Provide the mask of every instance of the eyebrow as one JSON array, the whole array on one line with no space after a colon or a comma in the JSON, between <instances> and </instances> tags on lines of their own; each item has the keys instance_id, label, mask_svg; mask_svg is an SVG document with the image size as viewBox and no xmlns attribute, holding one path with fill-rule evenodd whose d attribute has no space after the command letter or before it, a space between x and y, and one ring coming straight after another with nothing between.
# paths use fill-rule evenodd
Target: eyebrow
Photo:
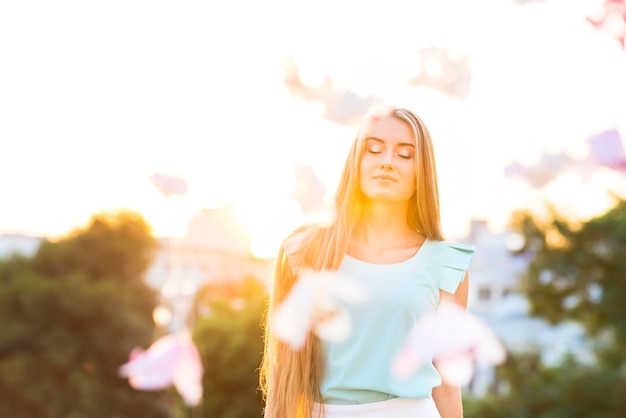
<instances>
[{"instance_id":1,"label":"eyebrow","mask_svg":"<svg viewBox=\"0 0 626 418\"><path fill-rule=\"evenodd\" d=\"M384 140L376 137L368 137L364 140L368 141L369 140L373 140L384 144L385 142ZM399 143L398 146L409 146L415 148L415 145L411 143L407 143L401 142L403 143Z\"/></svg>"}]
</instances>

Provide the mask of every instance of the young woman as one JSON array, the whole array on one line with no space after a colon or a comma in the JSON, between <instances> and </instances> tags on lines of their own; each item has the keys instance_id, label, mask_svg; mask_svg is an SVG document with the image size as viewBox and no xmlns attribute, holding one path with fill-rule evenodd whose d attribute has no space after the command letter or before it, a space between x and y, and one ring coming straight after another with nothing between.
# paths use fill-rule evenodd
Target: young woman
<instances>
[{"instance_id":1,"label":"young woman","mask_svg":"<svg viewBox=\"0 0 626 418\"><path fill-rule=\"evenodd\" d=\"M440 224L439 195L433 146L426 125L412 112L403 108L391 108L367 116L349 152L334 199L337 220L329 227L300 228L284 241L278 255L265 326L266 337L263 363L261 367L261 384L266 400L265 418L327 417L461 418L462 408L460 388L443 383L433 364L427 364L408 379L398 380L390 372L391 359L417 320L445 300L466 307L469 279L467 270L474 251L472 247L444 241ZM347 307L352 319L352 331L348 341L338 343L322 341L311 332L302 349L295 350L272 335L271 314L289 292L302 268L317 270L335 270L355 278L370 291L371 296L362 306Z\"/></svg>"}]
</instances>

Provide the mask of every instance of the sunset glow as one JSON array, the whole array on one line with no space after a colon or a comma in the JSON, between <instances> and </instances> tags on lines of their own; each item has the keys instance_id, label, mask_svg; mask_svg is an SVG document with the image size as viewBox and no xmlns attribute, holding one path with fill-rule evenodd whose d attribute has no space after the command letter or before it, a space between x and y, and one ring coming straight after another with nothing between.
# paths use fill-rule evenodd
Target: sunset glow
<instances>
[{"instance_id":1,"label":"sunset glow","mask_svg":"<svg viewBox=\"0 0 626 418\"><path fill-rule=\"evenodd\" d=\"M354 126L331 121L322 102L293 97L283 82L285 63L292 59L305 86L320 86L326 83L357 98L374 98L415 110L432 130L439 167L444 232L451 237L465 234L472 218L487 219L494 229L506 226L511 211L548 197L576 216L590 216L610 206L607 190L626 191L622 175L603 169L584 181L575 173L565 174L545 189L534 189L520 180L505 177L504 168L513 161L535 163L543 152L580 152L586 137L613 126L626 135L626 54L609 34L598 31L584 20L600 3L595 0L578 1L554 0L526 4L500 0L453 1L364 3L323 1L304 8L282 0L261 3L234 4L160 4L145 2L90 4L68 1L30 5L14 2L0 5L0 50L5 60L0 72L0 136L4 157L0 169L0 233L59 236L84 223L97 211L129 208L143 213L157 236L183 236L189 219L203 209L233 201L252 236L254 255L271 258L283 237L304 219L290 193L294 185L294 165L309 165L324 185L327 200L333 193L344 158L355 133ZM431 89L410 86L419 65L419 50L436 45L468 56L471 80L467 99L452 98ZM181 176L190 184L184 196L162 196L148 180L155 173ZM362 22L375 21L376 30Z\"/></svg>"}]
</instances>

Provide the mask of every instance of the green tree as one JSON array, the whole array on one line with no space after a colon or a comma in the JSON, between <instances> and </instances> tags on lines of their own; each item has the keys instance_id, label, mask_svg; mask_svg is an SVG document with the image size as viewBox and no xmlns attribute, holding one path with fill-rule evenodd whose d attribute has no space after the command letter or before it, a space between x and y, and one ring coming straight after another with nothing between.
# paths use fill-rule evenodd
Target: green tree
<instances>
[{"instance_id":1,"label":"green tree","mask_svg":"<svg viewBox=\"0 0 626 418\"><path fill-rule=\"evenodd\" d=\"M202 407L205 418L242 418L261 417L263 405L261 394L258 390L258 369L260 365L263 348L263 338L261 326L261 320L266 303L266 293L259 281L253 278L249 278L238 284L229 284L222 286L207 286L199 292L199 312L205 311L206 315L197 317L195 326L194 337L200 352L205 372L203 382L204 394Z\"/></svg>"},{"instance_id":2,"label":"green tree","mask_svg":"<svg viewBox=\"0 0 626 418\"><path fill-rule=\"evenodd\" d=\"M140 216L126 212L96 216L88 228L75 232L56 242L45 242L32 258L15 256L0 263L0 403L0 417L82 418L87 416L97 418L168 417L167 407L159 393L140 392L131 388L127 381L117 375L118 367L126 361L131 350L136 346L146 347L151 343L153 331L151 313L156 301L156 293L141 281L147 258L154 245L154 239Z\"/></svg>"},{"instance_id":3,"label":"green tree","mask_svg":"<svg viewBox=\"0 0 626 418\"><path fill-rule=\"evenodd\" d=\"M626 381L619 370L606 370L593 366L578 364L571 358L556 367L547 367L543 365L538 353L509 355L507 362L497 368L498 392L494 395L483 398L464 397L464 417L469 418L559 418L563 417L574 418L616 418L626 416Z\"/></svg>"},{"instance_id":4,"label":"green tree","mask_svg":"<svg viewBox=\"0 0 626 418\"><path fill-rule=\"evenodd\" d=\"M624 357L614 353L626 344L626 256L626 200L619 199L613 208L602 215L580 224L573 224L552 210L551 219L542 221L528 213L520 215L517 223L527 239L526 251L530 251L534 256L522 281L522 289L531 301L531 314L540 316L553 323L569 320L578 321L585 326L591 337L609 336L610 346L600 357L612 363L623 361Z\"/></svg>"},{"instance_id":5,"label":"green tree","mask_svg":"<svg viewBox=\"0 0 626 418\"><path fill-rule=\"evenodd\" d=\"M510 355L506 363L497 368L499 390L495 395L480 399L465 397L466 417L493 418L497 417L528 418L533 417L546 418L569 417L577 418L626 417L626 365L623 354L626 335L626 259L626 200L618 198L614 207L603 214L585 222L573 223L554 210L548 211L548 216L541 217L529 212L517 214L515 223L526 239L526 246L522 249L533 257L522 279L522 288L531 303L531 314L544 318L550 322L577 321L585 326L589 335L596 343L595 347L599 363L592 365L580 364L572 357L555 367L548 367L542 364L538 354Z\"/></svg>"},{"instance_id":6,"label":"green tree","mask_svg":"<svg viewBox=\"0 0 626 418\"><path fill-rule=\"evenodd\" d=\"M63 238L54 242L47 240L43 242L32 260L33 266L38 273L48 278L62 278L80 271L93 280L115 280L126 283L141 280L152 260L157 246L150 227L141 215L133 211L121 210L114 213L104 212L94 215L86 228L78 228Z\"/></svg>"}]
</instances>

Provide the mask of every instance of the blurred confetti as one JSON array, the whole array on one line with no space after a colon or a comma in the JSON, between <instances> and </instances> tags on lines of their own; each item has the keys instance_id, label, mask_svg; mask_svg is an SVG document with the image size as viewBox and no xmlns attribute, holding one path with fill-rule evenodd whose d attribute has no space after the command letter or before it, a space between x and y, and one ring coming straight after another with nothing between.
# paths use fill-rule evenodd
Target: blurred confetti
<instances>
[{"instance_id":1,"label":"blurred confetti","mask_svg":"<svg viewBox=\"0 0 626 418\"><path fill-rule=\"evenodd\" d=\"M590 149L587 161L594 166L604 166L620 172L626 172L626 155L623 143L618 130L614 129L610 129L590 137L587 139Z\"/></svg>"},{"instance_id":2,"label":"blurred confetti","mask_svg":"<svg viewBox=\"0 0 626 418\"><path fill-rule=\"evenodd\" d=\"M556 178L562 172L576 165L576 161L571 157L563 153L558 154L554 153L544 153L536 165L530 166L523 165L517 162L513 162L505 167L505 175L508 177L520 177L534 187L539 188L543 187Z\"/></svg>"},{"instance_id":3,"label":"blurred confetti","mask_svg":"<svg viewBox=\"0 0 626 418\"><path fill-rule=\"evenodd\" d=\"M435 47L431 47L420 50L419 55L420 68L418 74L407 83L413 87L424 87L438 90L448 96L464 99L468 96L471 79L471 74L469 69L468 58L464 55L456 55L444 49Z\"/></svg>"},{"instance_id":4,"label":"blurred confetti","mask_svg":"<svg viewBox=\"0 0 626 418\"><path fill-rule=\"evenodd\" d=\"M622 50L626 50L626 46L625 42L626 36L626 0L605 0L601 9L599 9L590 15L586 17L587 21L592 24L594 28L605 31L619 42Z\"/></svg>"},{"instance_id":5,"label":"blurred confetti","mask_svg":"<svg viewBox=\"0 0 626 418\"><path fill-rule=\"evenodd\" d=\"M296 165L294 168L295 184L293 189L290 194L290 197L297 201L300 207L301 212L305 218L304 223L325 226L330 225L335 219L334 212L324 201L325 187L310 165Z\"/></svg>"},{"instance_id":6,"label":"blurred confetti","mask_svg":"<svg viewBox=\"0 0 626 418\"><path fill-rule=\"evenodd\" d=\"M157 173L149 177L152 183L164 196L168 196L175 195L184 196L187 192L188 184L185 180L180 177L176 176L171 176Z\"/></svg>"},{"instance_id":7,"label":"blurred confetti","mask_svg":"<svg viewBox=\"0 0 626 418\"><path fill-rule=\"evenodd\" d=\"M187 405L192 406L198 405L202 398L202 384L203 368L198 351L189 334L185 333L176 334L168 334L158 339L146 350L135 348L129 356L129 361L121 366L118 371L120 376L128 379L131 386L137 390L150 391L165 389L173 384Z\"/></svg>"},{"instance_id":8,"label":"blurred confetti","mask_svg":"<svg viewBox=\"0 0 626 418\"><path fill-rule=\"evenodd\" d=\"M565 151L558 153L544 153L535 165L524 165L517 162L513 162L507 165L504 170L507 177L519 177L537 189L545 186L567 170L573 170L579 173L584 180L588 179L593 172L602 166L626 174L626 152L619 131L615 129L608 129L586 139L587 149L587 154L579 158L572 157Z\"/></svg>"},{"instance_id":9,"label":"blurred confetti","mask_svg":"<svg viewBox=\"0 0 626 418\"><path fill-rule=\"evenodd\" d=\"M349 303L361 303L367 300L369 294L358 282L337 272L325 271L318 272L302 269L299 277L286 297L273 313L273 334L279 339L289 344L293 350L298 350L303 346L310 330L323 340L332 341L345 341L351 333L351 320L346 310L340 306L339 300Z\"/></svg>"},{"instance_id":10,"label":"blurred confetti","mask_svg":"<svg viewBox=\"0 0 626 418\"><path fill-rule=\"evenodd\" d=\"M404 344L397 352L392 362L391 369L392 373L396 378L405 379L409 377L419 369L425 363L433 361L439 372L443 381L453 385L463 386L470 382L477 364L493 365L500 364L506 359L506 349L491 330L476 316L468 312L457 305L447 302L442 302L436 310L425 315L416 324L409 334Z\"/></svg>"},{"instance_id":11,"label":"blurred confetti","mask_svg":"<svg viewBox=\"0 0 626 418\"><path fill-rule=\"evenodd\" d=\"M315 87L311 87L304 84L300 78L299 70L293 60L289 58L284 65L283 83L287 88L293 98L300 98L309 101L317 101L322 103L325 108L324 118L330 121L341 125L356 126L372 107L383 102L381 99L372 96L362 97L348 91L335 88L330 78L326 77L320 85Z\"/></svg>"}]
</instances>

